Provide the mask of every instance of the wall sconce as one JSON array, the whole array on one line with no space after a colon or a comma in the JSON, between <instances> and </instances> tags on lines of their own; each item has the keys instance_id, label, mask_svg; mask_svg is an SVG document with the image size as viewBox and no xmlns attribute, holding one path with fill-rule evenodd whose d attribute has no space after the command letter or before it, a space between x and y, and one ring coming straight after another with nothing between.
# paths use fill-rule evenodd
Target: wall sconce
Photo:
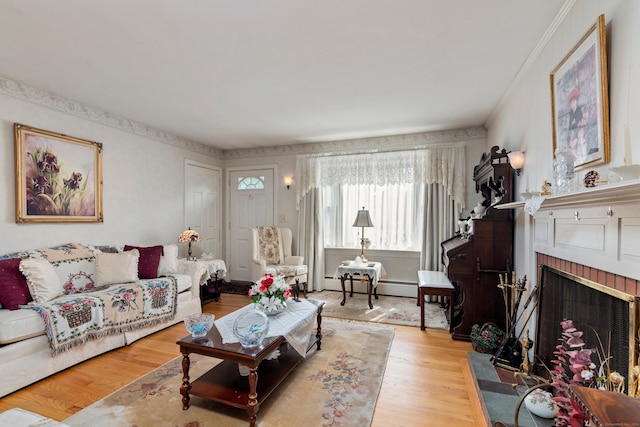
<instances>
[{"instance_id":1,"label":"wall sconce","mask_svg":"<svg viewBox=\"0 0 640 427\"><path fill-rule=\"evenodd\" d=\"M293 183L293 176L284 176L283 180L284 184L289 191L290 187Z\"/></svg>"},{"instance_id":2,"label":"wall sconce","mask_svg":"<svg viewBox=\"0 0 640 427\"><path fill-rule=\"evenodd\" d=\"M508 156L509 162L512 168L516 171L516 175L520 175L521 170L524 164L525 159L524 155L524 151L513 151L509 153L508 152Z\"/></svg>"}]
</instances>

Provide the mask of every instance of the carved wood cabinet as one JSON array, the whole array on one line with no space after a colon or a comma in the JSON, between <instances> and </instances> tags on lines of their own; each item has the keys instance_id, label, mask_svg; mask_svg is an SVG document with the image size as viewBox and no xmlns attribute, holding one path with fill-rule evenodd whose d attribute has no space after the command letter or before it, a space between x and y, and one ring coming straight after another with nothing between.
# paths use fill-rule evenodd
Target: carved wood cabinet
<instances>
[{"instance_id":1,"label":"carved wood cabinet","mask_svg":"<svg viewBox=\"0 0 640 427\"><path fill-rule=\"evenodd\" d=\"M507 152L494 146L489 153L483 154L478 165L474 169L474 180L476 184L476 192L483 196L482 207L486 208L485 212L472 220L472 234L461 233L441 243L442 253L441 257L448 277L456 288L454 316L451 320L453 328L452 338L462 340L470 340L471 329L474 324L494 323L505 330L505 306L502 292L498 287L499 275L512 271L513 237L513 226L512 211L495 209L496 205L513 201L514 172L508 162Z\"/></svg>"}]
</instances>

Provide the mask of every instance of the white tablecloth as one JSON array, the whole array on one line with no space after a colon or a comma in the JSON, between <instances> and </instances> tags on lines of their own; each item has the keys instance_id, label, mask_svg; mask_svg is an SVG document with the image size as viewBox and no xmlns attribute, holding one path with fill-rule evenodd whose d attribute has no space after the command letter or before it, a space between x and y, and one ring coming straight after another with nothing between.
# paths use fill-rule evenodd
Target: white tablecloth
<instances>
[{"instance_id":1,"label":"white tablecloth","mask_svg":"<svg viewBox=\"0 0 640 427\"><path fill-rule=\"evenodd\" d=\"M269 330L266 337L283 336L287 341L301 356L306 357L306 354L310 340L318 307L312 303L304 299L297 303L292 299L287 299L287 310L275 316L269 316ZM223 343L234 343L239 342L239 338L233 333L233 326L237 317L250 310L256 310L254 304L250 304L219 319L214 322L222 337Z\"/></svg>"},{"instance_id":2,"label":"white tablecloth","mask_svg":"<svg viewBox=\"0 0 640 427\"><path fill-rule=\"evenodd\" d=\"M199 258L196 262L201 262L207 266L208 275L207 280L215 278L216 272L218 275L218 279L222 278L226 276L226 265L224 260L220 259L203 259Z\"/></svg>"},{"instance_id":3,"label":"white tablecloth","mask_svg":"<svg viewBox=\"0 0 640 427\"><path fill-rule=\"evenodd\" d=\"M374 262L374 266L370 267L364 263L359 265L352 262L353 263L347 266L341 264L336 270L333 278L338 280L346 274L353 275L357 275L364 276L366 273L369 277L373 277L373 286L377 288L378 280L382 277L386 277L386 272L382 264L378 262Z\"/></svg>"}]
</instances>

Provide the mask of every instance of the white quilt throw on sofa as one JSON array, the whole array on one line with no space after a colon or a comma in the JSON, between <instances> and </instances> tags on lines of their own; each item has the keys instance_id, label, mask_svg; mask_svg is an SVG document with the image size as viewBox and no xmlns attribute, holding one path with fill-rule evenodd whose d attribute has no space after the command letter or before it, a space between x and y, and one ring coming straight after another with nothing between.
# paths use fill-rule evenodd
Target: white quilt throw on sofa
<instances>
[{"instance_id":1,"label":"white quilt throw on sofa","mask_svg":"<svg viewBox=\"0 0 640 427\"><path fill-rule=\"evenodd\" d=\"M36 310L44 320L46 333L51 346L52 354L57 354L92 339L97 339L111 334L120 333L172 320L176 316L177 298L177 282L172 276L146 280L136 283L130 283L109 287L103 290L97 290L90 293L63 296L41 304L31 303L22 307Z\"/></svg>"}]
</instances>

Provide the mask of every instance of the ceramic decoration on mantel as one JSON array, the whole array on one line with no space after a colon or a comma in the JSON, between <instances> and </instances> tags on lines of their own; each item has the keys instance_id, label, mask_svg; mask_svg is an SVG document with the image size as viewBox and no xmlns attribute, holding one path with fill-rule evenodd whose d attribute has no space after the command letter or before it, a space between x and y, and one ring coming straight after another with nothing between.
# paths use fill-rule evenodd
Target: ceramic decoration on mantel
<instances>
[{"instance_id":1,"label":"ceramic decoration on mantel","mask_svg":"<svg viewBox=\"0 0 640 427\"><path fill-rule=\"evenodd\" d=\"M624 131L624 162L623 166L613 167L610 168L610 171L619 176L622 181L627 181L636 179L640 178L640 165L632 163L632 153L629 128L625 124Z\"/></svg>"}]
</instances>

